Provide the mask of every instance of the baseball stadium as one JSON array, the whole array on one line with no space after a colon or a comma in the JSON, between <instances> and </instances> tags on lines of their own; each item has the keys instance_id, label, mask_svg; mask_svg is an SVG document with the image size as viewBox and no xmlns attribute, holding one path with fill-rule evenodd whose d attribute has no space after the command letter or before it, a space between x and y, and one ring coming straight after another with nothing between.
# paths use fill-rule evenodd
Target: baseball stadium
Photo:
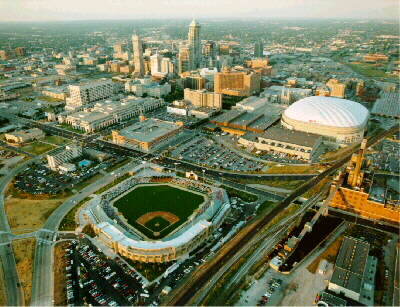
<instances>
[{"instance_id":1,"label":"baseball stadium","mask_svg":"<svg viewBox=\"0 0 400 307\"><path fill-rule=\"evenodd\" d=\"M159 263L176 260L187 255L203 243L221 224L230 211L229 199L225 190L185 178L176 177L174 173L166 172L163 168L151 163L145 163L134 168L131 172L132 176L92 199L85 209L84 215L101 240L119 254L135 261Z\"/></svg>"}]
</instances>

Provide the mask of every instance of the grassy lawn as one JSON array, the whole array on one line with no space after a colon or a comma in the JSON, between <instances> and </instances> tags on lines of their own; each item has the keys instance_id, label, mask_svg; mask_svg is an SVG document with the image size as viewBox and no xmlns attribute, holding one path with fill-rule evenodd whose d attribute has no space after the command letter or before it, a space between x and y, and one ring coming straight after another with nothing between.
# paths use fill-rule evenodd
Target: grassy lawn
<instances>
[{"instance_id":1,"label":"grassy lawn","mask_svg":"<svg viewBox=\"0 0 400 307\"><path fill-rule=\"evenodd\" d=\"M19 278L20 276L21 285L24 291L25 306L30 305L32 285L33 273L33 260L35 249L36 239L25 239L21 240L16 240L12 242L12 247L14 252Z\"/></svg>"},{"instance_id":2,"label":"grassy lawn","mask_svg":"<svg viewBox=\"0 0 400 307\"><path fill-rule=\"evenodd\" d=\"M66 278L66 269L64 265L55 265L54 268L54 306L67 306L67 301L66 284L65 286ZM65 262L65 246L68 245L64 242L60 242L55 244L54 251L54 264L61 264Z\"/></svg>"},{"instance_id":3,"label":"grassy lawn","mask_svg":"<svg viewBox=\"0 0 400 307\"><path fill-rule=\"evenodd\" d=\"M86 132L78 129L74 129L71 125L65 124L59 124L55 126L72 132L73 132L81 134L83 134Z\"/></svg>"},{"instance_id":4,"label":"grassy lawn","mask_svg":"<svg viewBox=\"0 0 400 307\"><path fill-rule=\"evenodd\" d=\"M82 229L82 233L86 234L87 235L92 238L93 238L97 235L96 234L91 226L92 225L87 225Z\"/></svg>"},{"instance_id":5,"label":"grassy lawn","mask_svg":"<svg viewBox=\"0 0 400 307\"><path fill-rule=\"evenodd\" d=\"M112 182L103 187L93 193L96 194L100 194L114 186L128 178L132 176L128 173L124 175L120 177L119 177Z\"/></svg>"},{"instance_id":6,"label":"grassy lawn","mask_svg":"<svg viewBox=\"0 0 400 307\"><path fill-rule=\"evenodd\" d=\"M59 136L53 135L46 137L43 141L47 142L45 143L50 143L56 145L64 145L72 141L69 141L71 140Z\"/></svg>"},{"instance_id":7,"label":"grassy lawn","mask_svg":"<svg viewBox=\"0 0 400 307\"><path fill-rule=\"evenodd\" d=\"M47 102L51 103L52 102L60 102L65 100L55 98L48 96L38 96L37 99Z\"/></svg>"},{"instance_id":8,"label":"grassy lawn","mask_svg":"<svg viewBox=\"0 0 400 307\"><path fill-rule=\"evenodd\" d=\"M385 71L387 70L381 70L374 66L376 65L372 63L355 62L351 62L353 63L342 63L345 65L349 67L358 73L362 74L368 77L375 78L373 77L380 78L390 78L397 79L398 77L397 75L391 74L386 74Z\"/></svg>"},{"instance_id":9,"label":"grassy lawn","mask_svg":"<svg viewBox=\"0 0 400 307\"><path fill-rule=\"evenodd\" d=\"M143 234L152 239L159 239L178 227L183 224L198 206L204 202L204 197L184 190L166 185L156 185L152 186L139 186L121 198L114 202L114 206L119 210L131 225L141 231ZM160 232L160 236L154 236L152 232L136 222L137 219L143 215L154 211L163 211L172 213L179 217L179 220L170 227Z\"/></svg>"},{"instance_id":10,"label":"grassy lawn","mask_svg":"<svg viewBox=\"0 0 400 307\"><path fill-rule=\"evenodd\" d=\"M324 259L328 261L329 263L334 264L336 260L336 257L339 251L344 236L342 235L339 237L333 242L316 258L313 261L307 268L308 271L314 274L317 272L319 266L321 261Z\"/></svg>"},{"instance_id":11,"label":"grassy lawn","mask_svg":"<svg viewBox=\"0 0 400 307\"><path fill-rule=\"evenodd\" d=\"M256 212L257 215L263 213L261 214L265 214L271 211L278 203L279 202L275 202L266 200L260 205Z\"/></svg>"},{"instance_id":12,"label":"grassy lawn","mask_svg":"<svg viewBox=\"0 0 400 307\"><path fill-rule=\"evenodd\" d=\"M76 184L71 188L79 191L83 189L93 183L99 180L104 177L104 175L100 173L97 174L83 181Z\"/></svg>"},{"instance_id":13,"label":"grassy lawn","mask_svg":"<svg viewBox=\"0 0 400 307\"><path fill-rule=\"evenodd\" d=\"M41 228L44 224L47 219L57 207L59 207L66 199L40 199L42 200L24 199L11 197L7 197L5 201L5 209L12 233L16 233L27 232Z\"/></svg>"},{"instance_id":14,"label":"grassy lawn","mask_svg":"<svg viewBox=\"0 0 400 307\"><path fill-rule=\"evenodd\" d=\"M91 199L90 197L86 197L72 208L64 217L59 226L59 230L62 231L74 231L77 227L77 225L75 221L75 215L78 210L80 207Z\"/></svg>"},{"instance_id":15,"label":"grassy lawn","mask_svg":"<svg viewBox=\"0 0 400 307\"><path fill-rule=\"evenodd\" d=\"M284 165L282 166L273 166L269 167L266 173L271 174L317 174L320 169L319 167L311 165Z\"/></svg>"},{"instance_id":16,"label":"grassy lawn","mask_svg":"<svg viewBox=\"0 0 400 307\"><path fill-rule=\"evenodd\" d=\"M224 185L220 187L224 189L225 189L229 196L230 197L237 197L241 199L246 202L252 202L257 201L258 197L259 196L253 195L255 194L248 193L244 191L238 190Z\"/></svg>"},{"instance_id":17,"label":"grassy lawn","mask_svg":"<svg viewBox=\"0 0 400 307\"><path fill-rule=\"evenodd\" d=\"M39 155L44 153L55 148L54 146L40 142L34 142L27 145L20 147L22 150L30 153L35 155Z\"/></svg>"},{"instance_id":18,"label":"grassy lawn","mask_svg":"<svg viewBox=\"0 0 400 307\"><path fill-rule=\"evenodd\" d=\"M6 306L7 304L7 291L5 285L5 281L4 277L3 266L1 260L0 261L0 306Z\"/></svg>"},{"instance_id":19,"label":"grassy lawn","mask_svg":"<svg viewBox=\"0 0 400 307\"><path fill-rule=\"evenodd\" d=\"M126 158L116 164L111 166L104 170L108 171L106 172L111 172L131 162L133 160L130 158Z\"/></svg>"}]
</instances>

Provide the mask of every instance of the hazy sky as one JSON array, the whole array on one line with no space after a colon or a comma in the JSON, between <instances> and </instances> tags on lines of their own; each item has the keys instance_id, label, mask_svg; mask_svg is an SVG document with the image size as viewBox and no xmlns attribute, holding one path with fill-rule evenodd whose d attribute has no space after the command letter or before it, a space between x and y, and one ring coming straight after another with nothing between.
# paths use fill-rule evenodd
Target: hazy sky
<instances>
[{"instance_id":1,"label":"hazy sky","mask_svg":"<svg viewBox=\"0 0 400 307\"><path fill-rule=\"evenodd\" d=\"M335 18L360 18L399 19L399 0L0 0L0 21L39 21L62 20L119 19L179 18L185 19L192 18L197 18L201 19L222 17L227 18L252 17L259 18Z\"/></svg>"}]
</instances>

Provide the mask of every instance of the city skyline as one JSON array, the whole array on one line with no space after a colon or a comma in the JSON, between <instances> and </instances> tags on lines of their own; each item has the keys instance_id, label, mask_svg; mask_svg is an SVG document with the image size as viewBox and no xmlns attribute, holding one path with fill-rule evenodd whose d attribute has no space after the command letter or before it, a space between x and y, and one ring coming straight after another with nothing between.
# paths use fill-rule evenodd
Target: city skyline
<instances>
[{"instance_id":1,"label":"city skyline","mask_svg":"<svg viewBox=\"0 0 400 307\"><path fill-rule=\"evenodd\" d=\"M156 0L148 1L140 0L135 2L124 0L101 0L99 6L99 1L89 0L83 1L71 0L66 3L55 0L19 0L15 1L4 0L0 2L0 22L56 21L90 20L143 19L162 18L167 19L187 19L194 18L198 19L223 18L248 18L261 19L268 18L273 19L277 18L326 19L399 19L399 3L395 0L387 0L381 1L379 7L373 7L363 0L346 1L344 0L330 1L305 0L301 1L291 0L280 3L273 1L253 1L252 5L238 0L229 1L225 0L186 1L183 7L179 1L174 0L166 1Z\"/></svg>"}]
</instances>

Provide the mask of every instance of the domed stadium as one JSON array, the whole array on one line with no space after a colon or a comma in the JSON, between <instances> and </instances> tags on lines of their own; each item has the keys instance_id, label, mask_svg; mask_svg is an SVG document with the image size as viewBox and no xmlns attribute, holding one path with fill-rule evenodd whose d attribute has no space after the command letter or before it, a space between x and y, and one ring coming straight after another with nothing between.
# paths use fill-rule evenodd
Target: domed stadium
<instances>
[{"instance_id":1,"label":"domed stadium","mask_svg":"<svg viewBox=\"0 0 400 307\"><path fill-rule=\"evenodd\" d=\"M313 96L302 99L294 103L283 113L281 122L284 127L293 130L322 135L327 140L339 143L354 143L362 140L369 116L369 112L365 107L358 103L349 100L329 97L317 96Z\"/></svg>"}]
</instances>

